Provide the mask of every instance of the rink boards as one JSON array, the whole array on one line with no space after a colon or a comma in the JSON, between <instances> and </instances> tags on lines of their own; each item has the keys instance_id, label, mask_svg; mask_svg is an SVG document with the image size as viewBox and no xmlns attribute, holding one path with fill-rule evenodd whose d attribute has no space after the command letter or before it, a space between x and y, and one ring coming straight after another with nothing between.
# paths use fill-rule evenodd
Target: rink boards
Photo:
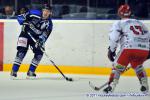
<instances>
[{"instance_id":1,"label":"rink boards","mask_svg":"<svg viewBox=\"0 0 150 100\"><path fill-rule=\"evenodd\" d=\"M111 63L108 59L107 56L108 40L108 36L109 30L111 26L114 21L110 20L53 20L54 26L54 28L49 39L47 40L46 47L46 51L51 58L60 68L64 73L79 74L89 74L106 75L110 73L111 71ZM16 20L0 20L0 49L1 47L0 54L0 66L1 64L0 70L6 71L10 71L14 59L16 54L16 49L17 41L21 28L19 24L18 24ZM37 72L57 73L58 71L52 65L46 57L44 56L37 70ZM30 49L28 53L26 56L20 69L21 72L26 72L30 63L32 59L33 55L31 50ZM150 60L149 60L144 63L145 67L148 75L150 76ZM126 75L135 75L133 71L134 70L129 70L129 71L124 74ZM148 26L146 27L150 28L150 20L145 20L147 21L142 21Z\"/></svg>"}]
</instances>

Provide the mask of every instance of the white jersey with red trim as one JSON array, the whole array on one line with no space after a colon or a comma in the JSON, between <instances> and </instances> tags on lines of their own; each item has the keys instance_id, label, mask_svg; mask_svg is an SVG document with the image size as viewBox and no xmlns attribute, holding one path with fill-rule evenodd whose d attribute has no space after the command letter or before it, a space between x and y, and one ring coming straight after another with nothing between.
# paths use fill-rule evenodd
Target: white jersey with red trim
<instances>
[{"instance_id":1,"label":"white jersey with red trim","mask_svg":"<svg viewBox=\"0 0 150 100\"><path fill-rule=\"evenodd\" d=\"M116 50L118 44L120 45L121 49L136 49L145 50L149 50L150 46L149 44L150 44L149 42L150 38L150 34L147 28L143 23L138 20L134 19L124 19L120 20L114 23L111 29L111 32L109 34L109 40L110 48L112 52Z\"/></svg>"}]
</instances>

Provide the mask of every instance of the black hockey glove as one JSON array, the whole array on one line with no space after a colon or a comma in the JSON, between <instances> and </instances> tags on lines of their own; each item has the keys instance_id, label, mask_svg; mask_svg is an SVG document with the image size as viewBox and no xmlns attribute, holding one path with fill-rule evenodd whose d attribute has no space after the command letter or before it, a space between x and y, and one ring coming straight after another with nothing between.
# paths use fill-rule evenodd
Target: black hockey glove
<instances>
[{"instance_id":1,"label":"black hockey glove","mask_svg":"<svg viewBox=\"0 0 150 100\"><path fill-rule=\"evenodd\" d=\"M45 49L45 44L46 38L42 35L40 36L39 37L39 38L36 42L35 47L38 48L40 48L43 52Z\"/></svg>"},{"instance_id":2,"label":"black hockey glove","mask_svg":"<svg viewBox=\"0 0 150 100\"><path fill-rule=\"evenodd\" d=\"M114 58L116 55L115 50L113 53L110 49L110 46L108 49L108 56L109 60L113 62L115 58Z\"/></svg>"},{"instance_id":3,"label":"black hockey glove","mask_svg":"<svg viewBox=\"0 0 150 100\"><path fill-rule=\"evenodd\" d=\"M150 52L149 50L149 54L147 58L148 59L150 59Z\"/></svg>"}]
</instances>

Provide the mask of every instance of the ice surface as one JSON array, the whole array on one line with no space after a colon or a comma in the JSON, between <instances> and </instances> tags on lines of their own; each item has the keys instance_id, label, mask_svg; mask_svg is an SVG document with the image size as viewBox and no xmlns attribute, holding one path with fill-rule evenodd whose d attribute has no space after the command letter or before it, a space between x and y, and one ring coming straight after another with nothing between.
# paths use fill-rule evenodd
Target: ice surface
<instances>
[{"instance_id":1,"label":"ice surface","mask_svg":"<svg viewBox=\"0 0 150 100\"><path fill-rule=\"evenodd\" d=\"M72 82L69 82L64 80L60 74L48 74L36 73L38 74L38 78L34 80L27 80L26 77L26 73L18 73L18 79L16 80L11 80L8 72L0 72L0 100L111 100L150 100L150 95L145 95L140 92L140 85L137 78L135 77L129 77L121 76L120 80L113 95L114 96L107 96L101 91L95 91L90 88L88 82L90 81L94 84L98 86L102 85L104 83L108 80L108 76L103 76L83 75L67 75L68 77L72 77L76 81ZM150 82L150 77L149 79L149 84Z\"/></svg>"}]
</instances>

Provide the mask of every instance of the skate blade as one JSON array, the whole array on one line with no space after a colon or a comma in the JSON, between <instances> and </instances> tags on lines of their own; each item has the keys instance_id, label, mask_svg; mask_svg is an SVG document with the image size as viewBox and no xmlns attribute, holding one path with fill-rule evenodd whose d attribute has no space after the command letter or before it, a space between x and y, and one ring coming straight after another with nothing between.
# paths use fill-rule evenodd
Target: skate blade
<instances>
[{"instance_id":1,"label":"skate blade","mask_svg":"<svg viewBox=\"0 0 150 100\"><path fill-rule=\"evenodd\" d=\"M149 91L150 90L145 90L147 91L140 91L144 94L150 94Z\"/></svg>"},{"instance_id":2,"label":"skate blade","mask_svg":"<svg viewBox=\"0 0 150 100\"><path fill-rule=\"evenodd\" d=\"M10 76L11 81L12 80L16 80L18 78L14 76Z\"/></svg>"},{"instance_id":3,"label":"skate blade","mask_svg":"<svg viewBox=\"0 0 150 100\"><path fill-rule=\"evenodd\" d=\"M32 80L37 79L35 76L27 76L26 79Z\"/></svg>"}]
</instances>

